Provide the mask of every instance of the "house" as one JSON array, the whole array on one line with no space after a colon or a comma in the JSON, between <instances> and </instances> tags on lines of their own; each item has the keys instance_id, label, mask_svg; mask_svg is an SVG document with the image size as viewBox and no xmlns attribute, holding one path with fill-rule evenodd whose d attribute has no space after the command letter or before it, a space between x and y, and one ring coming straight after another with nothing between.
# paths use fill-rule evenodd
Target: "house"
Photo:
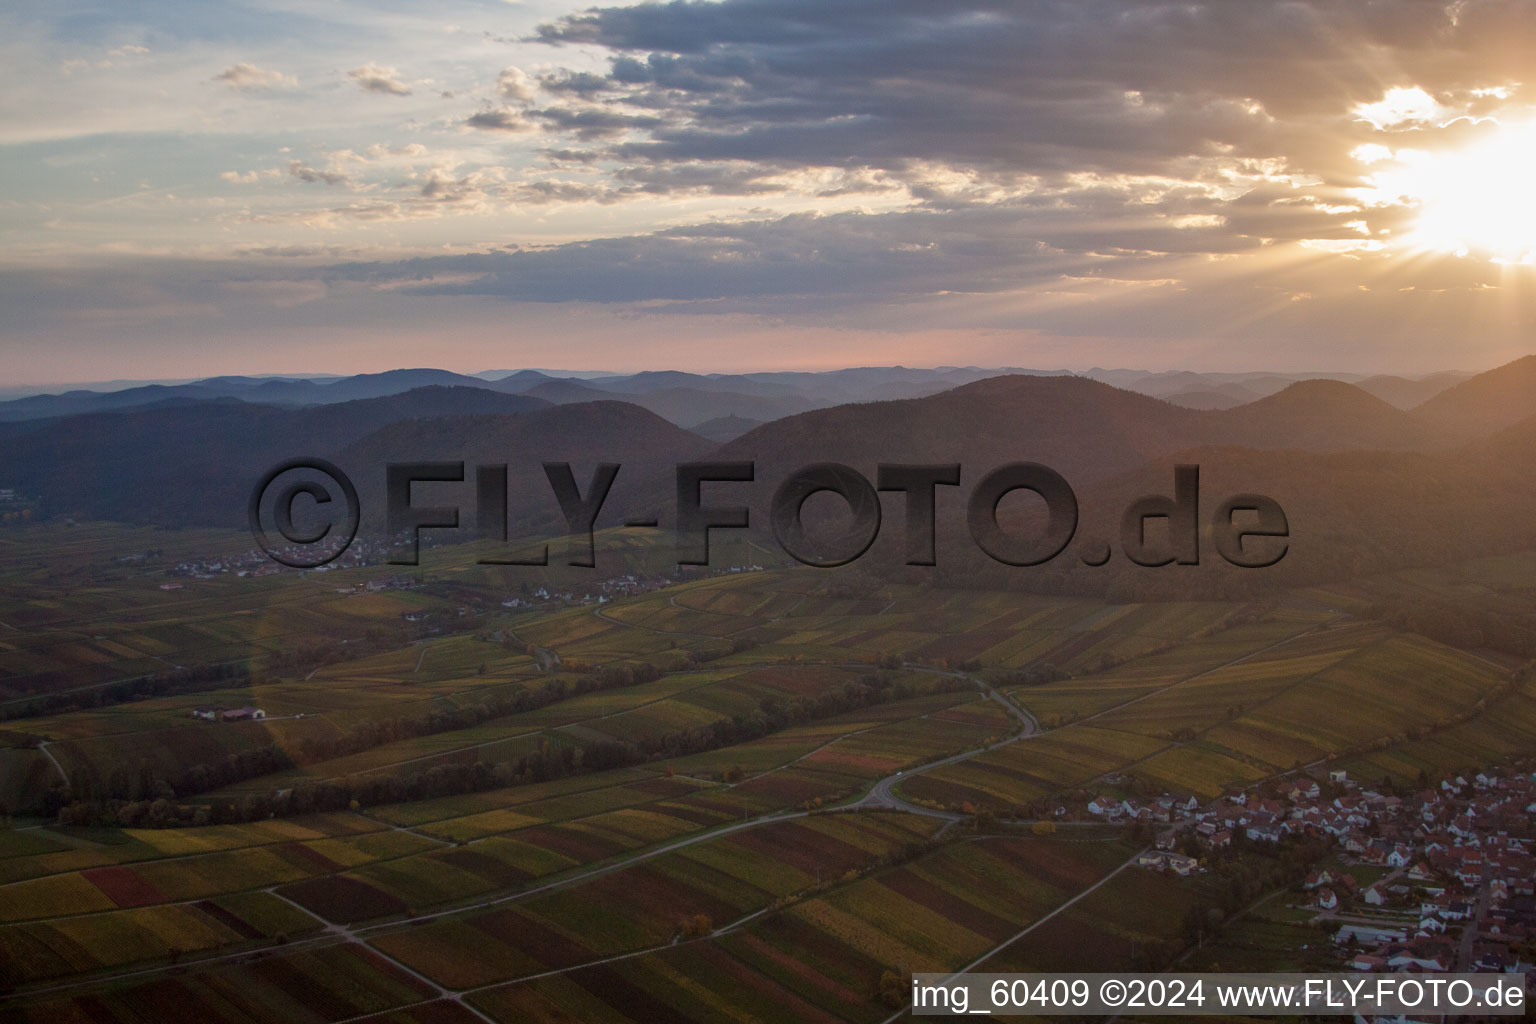
<instances>
[{"instance_id":1,"label":"house","mask_svg":"<svg viewBox=\"0 0 1536 1024\"><path fill-rule=\"evenodd\" d=\"M1444 952L1438 952L1431 954L1417 954L1405 950L1389 959L1388 966L1394 970L1405 970L1413 968L1423 971L1445 972L1449 969L1450 955Z\"/></svg>"},{"instance_id":2,"label":"house","mask_svg":"<svg viewBox=\"0 0 1536 1024\"><path fill-rule=\"evenodd\" d=\"M217 710L209 707L200 707L194 709L191 713L191 717L202 720L211 721L215 720L218 715Z\"/></svg>"},{"instance_id":3,"label":"house","mask_svg":"<svg viewBox=\"0 0 1536 1024\"><path fill-rule=\"evenodd\" d=\"M1293 802L1303 800L1316 800L1320 795L1320 788L1317 782L1310 778L1303 778L1292 785L1288 795Z\"/></svg>"},{"instance_id":4,"label":"house","mask_svg":"<svg viewBox=\"0 0 1536 1024\"><path fill-rule=\"evenodd\" d=\"M1259 842L1265 842L1278 843L1283 836L1283 831L1279 825L1255 825L1247 828L1244 832L1248 839ZM1230 832L1227 832L1228 837L1230 841Z\"/></svg>"},{"instance_id":5,"label":"house","mask_svg":"<svg viewBox=\"0 0 1536 1024\"><path fill-rule=\"evenodd\" d=\"M1091 814L1112 819L1119 818L1121 811L1121 803L1107 796L1099 796L1090 801L1086 810Z\"/></svg>"},{"instance_id":6,"label":"house","mask_svg":"<svg viewBox=\"0 0 1536 1024\"><path fill-rule=\"evenodd\" d=\"M1317 890L1316 897L1316 906L1322 910L1332 910L1338 908L1338 899L1332 888L1324 887Z\"/></svg>"},{"instance_id":7,"label":"house","mask_svg":"<svg viewBox=\"0 0 1536 1024\"><path fill-rule=\"evenodd\" d=\"M1459 921L1468 919L1471 915L1471 905L1464 901L1451 901L1441 912L1441 916L1448 920L1455 920Z\"/></svg>"},{"instance_id":8,"label":"house","mask_svg":"<svg viewBox=\"0 0 1536 1024\"><path fill-rule=\"evenodd\" d=\"M1167 868L1182 876L1187 876L1198 870L1199 863L1197 859L1186 855L1175 853L1165 853L1164 857Z\"/></svg>"},{"instance_id":9,"label":"house","mask_svg":"<svg viewBox=\"0 0 1536 1024\"><path fill-rule=\"evenodd\" d=\"M1366 889L1363 898L1366 904L1374 906L1383 906L1386 902L1386 896L1379 885L1372 885Z\"/></svg>"},{"instance_id":10,"label":"house","mask_svg":"<svg viewBox=\"0 0 1536 1024\"><path fill-rule=\"evenodd\" d=\"M1139 866L1172 871L1181 876L1186 876L1198 870L1198 860L1183 854L1152 850L1147 850L1138 855L1137 862Z\"/></svg>"},{"instance_id":11,"label":"house","mask_svg":"<svg viewBox=\"0 0 1536 1024\"><path fill-rule=\"evenodd\" d=\"M248 706L242 708L226 710L221 713L220 717L225 721L244 721L266 719L266 712L258 708Z\"/></svg>"}]
</instances>

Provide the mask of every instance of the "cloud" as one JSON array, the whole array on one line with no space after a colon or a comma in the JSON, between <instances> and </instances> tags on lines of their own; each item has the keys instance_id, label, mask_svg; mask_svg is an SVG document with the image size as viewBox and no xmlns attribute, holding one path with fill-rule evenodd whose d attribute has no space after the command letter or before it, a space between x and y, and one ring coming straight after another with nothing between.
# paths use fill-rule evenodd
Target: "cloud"
<instances>
[{"instance_id":1,"label":"cloud","mask_svg":"<svg viewBox=\"0 0 1536 1024\"><path fill-rule=\"evenodd\" d=\"M1382 66L1413 87L1411 117L1439 108L1437 102L1529 78L1529 48L1536 45L1536 11L1506 3L1408 0L1385 7L1362 0L1297 0L1281 4L1103 0L960 0L940 6L879 0L723 0L717 3L662 3L592 9L540 27L537 37L549 43L605 47L610 53L608 71L545 74L540 84L555 95L604 97L602 122L627 132L600 149L600 157L658 166L741 160L775 168L864 167L902 178L916 167L940 165L1006 185L1021 175L1063 175L1084 172L1190 177L1225 160L1280 159L1299 172L1326 173L1343 165L1339 141L1365 142L1374 128L1353 111L1383 99ZM589 142L606 139L583 106L567 104L540 114L548 122Z\"/></svg>"},{"instance_id":2,"label":"cloud","mask_svg":"<svg viewBox=\"0 0 1536 1024\"><path fill-rule=\"evenodd\" d=\"M349 178L343 173L330 170L319 170L312 167L303 161L293 160L288 164L288 172L291 177L299 181L307 183L320 183L330 185L342 185L349 184Z\"/></svg>"},{"instance_id":3,"label":"cloud","mask_svg":"<svg viewBox=\"0 0 1536 1024\"><path fill-rule=\"evenodd\" d=\"M497 83L497 93L503 99L523 104L531 103L537 94L538 83L524 71L514 66L509 66L500 72Z\"/></svg>"},{"instance_id":4,"label":"cloud","mask_svg":"<svg viewBox=\"0 0 1536 1024\"><path fill-rule=\"evenodd\" d=\"M225 171L220 174L220 178L225 181L242 184L251 184L263 180L275 179L281 177L282 172L275 168L253 170L245 172Z\"/></svg>"},{"instance_id":5,"label":"cloud","mask_svg":"<svg viewBox=\"0 0 1536 1024\"><path fill-rule=\"evenodd\" d=\"M281 180L249 205L231 196L217 220L250 252L275 233L250 224L306 224L334 229L360 256L314 256L284 271L295 279L312 271L361 291L430 292L448 309L454 296L592 304L622 315L653 309L907 327L934 313L990 328L1199 337L1292 332L1300 359L1369 337L1508 336L1536 289L1476 263L1394 249L1420 214L1378 181L1412 148L1434 156L1535 112L1536 5L1497 0L1290 0L1269 4L1206 0L838 0L678 0L587 9L535 30L551 60L452 47L430 54L431 42L367 52L412 69L413 78L372 63L346 72L362 91L427 97L452 119L400 123L395 105L353 97L375 119L353 125L346 110L326 109L307 123L265 121L249 147L225 150L212 166L250 167L232 153L269 152L271 132L281 130L307 160L274 159L274 169L224 172L230 184ZM452 238L467 247L489 238L569 242L466 256L436 247ZM232 88L271 88L274 72L237 64L218 78ZM1474 293L1487 311L1508 300L1503 319L1464 315ZM395 232L363 232L357 222L420 221ZM422 138L433 151L380 143L393 137ZM368 258L368 245L388 236L390 259ZM300 307L309 314L339 301L330 295ZM424 223L466 214L463 225ZM397 252L434 254L398 263Z\"/></svg>"},{"instance_id":6,"label":"cloud","mask_svg":"<svg viewBox=\"0 0 1536 1024\"><path fill-rule=\"evenodd\" d=\"M411 94L411 89L399 79L395 68L370 64L349 70L348 74L364 91L382 94L403 96Z\"/></svg>"},{"instance_id":7,"label":"cloud","mask_svg":"<svg viewBox=\"0 0 1536 1024\"><path fill-rule=\"evenodd\" d=\"M212 80L222 82L232 88L243 91L258 91L282 87L293 87L297 85L297 79L274 70L264 69L248 63L238 63L225 69Z\"/></svg>"},{"instance_id":8,"label":"cloud","mask_svg":"<svg viewBox=\"0 0 1536 1024\"><path fill-rule=\"evenodd\" d=\"M1408 88L1398 87L1388 89L1380 100L1373 103L1358 104L1354 111L1358 117L1373 124L1377 129L1388 129L1409 126L1420 126L1451 117L1454 112L1443 107L1430 95L1421 88L1416 86Z\"/></svg>"},{"instance_id":9,"label":"cloud","mask_svg":"<svg viewBox=\"0 0 1536 1024\"><path fill-rule=\"evenodd\" d=\"M509 108L486 108L468 117L464 122L467 127L489 131L512 132L523 132L532 130L535 126L523 116L522 112Z\"/></svg>"}]
</instances>

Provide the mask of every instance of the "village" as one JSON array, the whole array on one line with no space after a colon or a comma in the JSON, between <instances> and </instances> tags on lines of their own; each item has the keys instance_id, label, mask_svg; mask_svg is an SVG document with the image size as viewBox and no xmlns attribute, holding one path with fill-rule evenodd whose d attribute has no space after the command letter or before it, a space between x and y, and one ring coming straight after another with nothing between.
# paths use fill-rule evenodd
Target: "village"
<instances>
[{"instance_id":1,"label":"village","mask_svg":"<svg viewBox=\"0 0 1536 1024\"><path fill-rule=\"evenodd\" d=\"M1429 783L1406 795L1378 791L1334 770L1321 780L1304 775L1271 780L1254 789L1206 802L1165 794L1147 801L1103 795L1091 799L1084 810L1092 818L1156 829L1154 845L1137 858L1141 867L1187 876L1204 872L1204 858L1239 842L1275 844L1294 834L1331 839L1341 868L1319 867L1303 884L1294 905L1315 911L1313 923L1329 932L1341 966L1360 971L1531 973L1536 925L1536 775L1527 765L1516 771L1486 770Z\"/></svg>"}]
</instances>

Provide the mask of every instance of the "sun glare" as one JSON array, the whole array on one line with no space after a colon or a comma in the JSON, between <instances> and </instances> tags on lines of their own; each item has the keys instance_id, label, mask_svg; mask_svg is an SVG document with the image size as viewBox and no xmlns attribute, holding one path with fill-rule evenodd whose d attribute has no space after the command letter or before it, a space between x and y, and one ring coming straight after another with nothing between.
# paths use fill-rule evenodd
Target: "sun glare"
<instances>
[{"instance_id":1,"label":"sun glare","mask_svg":"<svg viewBox=\"0 0 1536 1024\"><path fill-rule=\"evenodd\" d=\"M1355 150L1355 158L1374 167L1366 197L1374 205L1410 205L1418 210L1411 227L1396 240L1414 249L1471 255L1501 263L1536 263L1536 192L1531 175L1536 166L1536 122L1499 127L1493 134L1457 151L1436 152L1407 148L1394 151L1372 143Z\"/></svg>"}]
</instances>

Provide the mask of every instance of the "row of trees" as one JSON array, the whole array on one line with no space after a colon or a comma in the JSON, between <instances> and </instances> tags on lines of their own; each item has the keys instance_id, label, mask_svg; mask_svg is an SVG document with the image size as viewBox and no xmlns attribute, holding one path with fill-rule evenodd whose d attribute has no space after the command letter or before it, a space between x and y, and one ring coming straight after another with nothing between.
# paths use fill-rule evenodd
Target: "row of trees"
<instances>
[{"instance_id":1,"label":"row of trees","mask_svg":"<svg viewBox=\"0 0 1536 1024\"><path fill-rule=\"evenodd\" d=\"M0 707L0 721L24 719L107 706L147 698L190 693L248 685L251 679L250 663L242 660L178 669L165 673L140 676L88 688L42 695L23 703Z\"/></svg>"},{"instance_id":2,"label":"row of trees","mask_svg":"<svg viewBox=\"0 0 1536 1024\"><path fill-rule=\"evenodd\" d=\"M173 800L216 790L274 773L362 752L391 742L472 728L494 719L532 711L581 694L653 681L661 676L660 670L649 664L611 666L577 675L549 680L539 687L493 695L482 701L457 708L435 710L424 716L360 721L342 734L309 736L288 747L274 743L231 753L216 761L194 764L167 771L142 760L135 772L119 766L104 777L88 770L76 771L71 791L61 797L57 790L48 792L43 810L52 815L67 803L99 804L110 801L140 802L158 799Z\"/></svg>"},{"instance_id":3,"label":"row of trees","mask_svg":"<svg viewBox=\"0 0 1536 1024\"><path fill-rule=\"evenodd\" d=\"M701 752L753 740L796 725L917 694L913 681L896 681L885 671L873 671L818 696L765 697L753 711L702 725L646 736L634 741L604 740L586 743L560 742L543 737L536 748L507 762L442 764L397 775L373 775L302 783L293 787L188 806L167 795L133 800L95 797L75 800L56 810L60 823L158 827L230 823L420 800L539 782ZM947 690L966 686L961 680L936 680L924 686ZM566 682L554 679L542 692L547 693Z\"/></svg>"}]
</instances>

